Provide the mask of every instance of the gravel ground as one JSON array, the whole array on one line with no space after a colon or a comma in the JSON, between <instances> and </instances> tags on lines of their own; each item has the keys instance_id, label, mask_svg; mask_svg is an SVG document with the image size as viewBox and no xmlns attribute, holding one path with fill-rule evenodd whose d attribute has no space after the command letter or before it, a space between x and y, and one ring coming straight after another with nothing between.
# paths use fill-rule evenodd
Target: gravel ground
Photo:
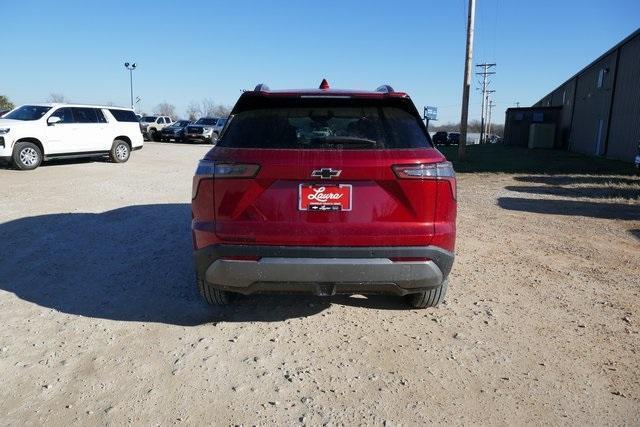
<instances>
[{"instance_id":1,"label":"gravel ground","mask_svg":"<svg viewBox=\"0 0 640 427\"><path fill-rule=\"evenodd\" d=\"M640 420L640 300L640 180L617 176L542 176L499 174L460 174L458 254L446 303L436 310L409 310L396 298L268 296L242 297L233 308L210 309L201 302L194 285L189 234L191 177L196 162L209 148L205 146L149 143L125 165L86 161L50 164L29 173L0 168L0 235L0 385L0 424L268 424L420 424L425 423L560 424L638 424Z\"/></svg>"}]
</instances>

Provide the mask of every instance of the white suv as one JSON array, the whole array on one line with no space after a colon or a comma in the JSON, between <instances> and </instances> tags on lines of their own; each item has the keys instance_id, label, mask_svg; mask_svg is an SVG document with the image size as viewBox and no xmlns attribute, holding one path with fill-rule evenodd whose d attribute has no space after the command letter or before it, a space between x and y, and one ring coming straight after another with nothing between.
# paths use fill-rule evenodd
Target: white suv
<instances>
[{"instance_id":1,"label":"white suv","mask_svg":"<svg viewBox=\"0 0 640 427\"><path fill-rule=\"evenodd\" d=\"M18 170L31 170L39 166L43 160L58 158L108 156L113 162L122 163L127 161L132 150L142 149L143 139L137 118L133 110L119 107L66 104L34 104L21 106L9 112L0 119L0 160L11 161Z\"/></svg>"}]
</instances>

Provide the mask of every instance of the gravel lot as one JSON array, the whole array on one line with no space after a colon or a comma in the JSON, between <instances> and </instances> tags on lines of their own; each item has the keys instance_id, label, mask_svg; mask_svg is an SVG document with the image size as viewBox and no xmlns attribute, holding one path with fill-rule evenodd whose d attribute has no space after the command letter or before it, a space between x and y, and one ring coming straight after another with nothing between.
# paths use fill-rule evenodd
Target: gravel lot
<instances>
[{"instance_id":1,"label":"gravel lot","mask_svg":"<svg viewBox=\"0 0 640 427\"><path fill-rule=\"evenodd\" d=\"M29 173L0 168L0 235L0 424L204 424L321 423L346 424L496 423L501 424L639 424L640 420L640 180L628 176L459 174L459 223L457 258L446 303L436 310L409 310L396 298L265 296L242 297L234 308L210 309L201 302L194 284L189 226L191 178L196 161L208 150L208 146L149 143L125 165L88 161L49 164Z\"/></svg>"}]
</instances>

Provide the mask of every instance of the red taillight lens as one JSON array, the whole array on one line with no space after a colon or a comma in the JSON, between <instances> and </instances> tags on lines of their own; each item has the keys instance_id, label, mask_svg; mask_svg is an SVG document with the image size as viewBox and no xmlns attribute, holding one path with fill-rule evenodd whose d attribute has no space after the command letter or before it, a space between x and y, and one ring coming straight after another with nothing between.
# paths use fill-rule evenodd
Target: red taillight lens
<instances>
[{"instance_id":1,"label":"red taillight lens","mask_svg":"<svg viewBox=\"0 0 640 427\"><path fill-rule=\"evenodd\" d=\"M445 180L450 183L453 197L455 200L457 197L457 193L455 173L451 162L446 161L446 162L427 164L399 165L394 165L393 170L397 177L401 179L428 179Z\"/></svg>"},{"instance_id":2,"label":"red taillight lens","mask_svg":"<svg viewBox=\"0 0 640 427\"><path fill-rule=\"evenodd\" d=\"M224 178L252 178L256 176L260 168L260 165L250 164L239 164L217 163L213 161L204 159L199 162L194 175L192 187L192 199L196 198L199 185L201 181L205 179Z\"/></svg>"}]
</instances>

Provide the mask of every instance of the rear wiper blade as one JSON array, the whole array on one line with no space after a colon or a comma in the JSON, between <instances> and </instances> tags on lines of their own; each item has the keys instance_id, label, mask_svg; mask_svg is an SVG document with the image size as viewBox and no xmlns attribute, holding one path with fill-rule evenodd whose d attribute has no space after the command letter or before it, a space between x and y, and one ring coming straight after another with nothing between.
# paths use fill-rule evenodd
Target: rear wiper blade
<instances>
[{"instance_id":1,"label":"rear wiper blade","mask_svg":"<svg viewBox=\"0 0 640 427\"><path fill-rule=\"evenodd\" d=\"M361 144L376 145L377 141L365 138L354 137L344 136L333 136L331 137L313 138L310 142L316 143L339 144Z\"/></svg>"}]
</instances>

